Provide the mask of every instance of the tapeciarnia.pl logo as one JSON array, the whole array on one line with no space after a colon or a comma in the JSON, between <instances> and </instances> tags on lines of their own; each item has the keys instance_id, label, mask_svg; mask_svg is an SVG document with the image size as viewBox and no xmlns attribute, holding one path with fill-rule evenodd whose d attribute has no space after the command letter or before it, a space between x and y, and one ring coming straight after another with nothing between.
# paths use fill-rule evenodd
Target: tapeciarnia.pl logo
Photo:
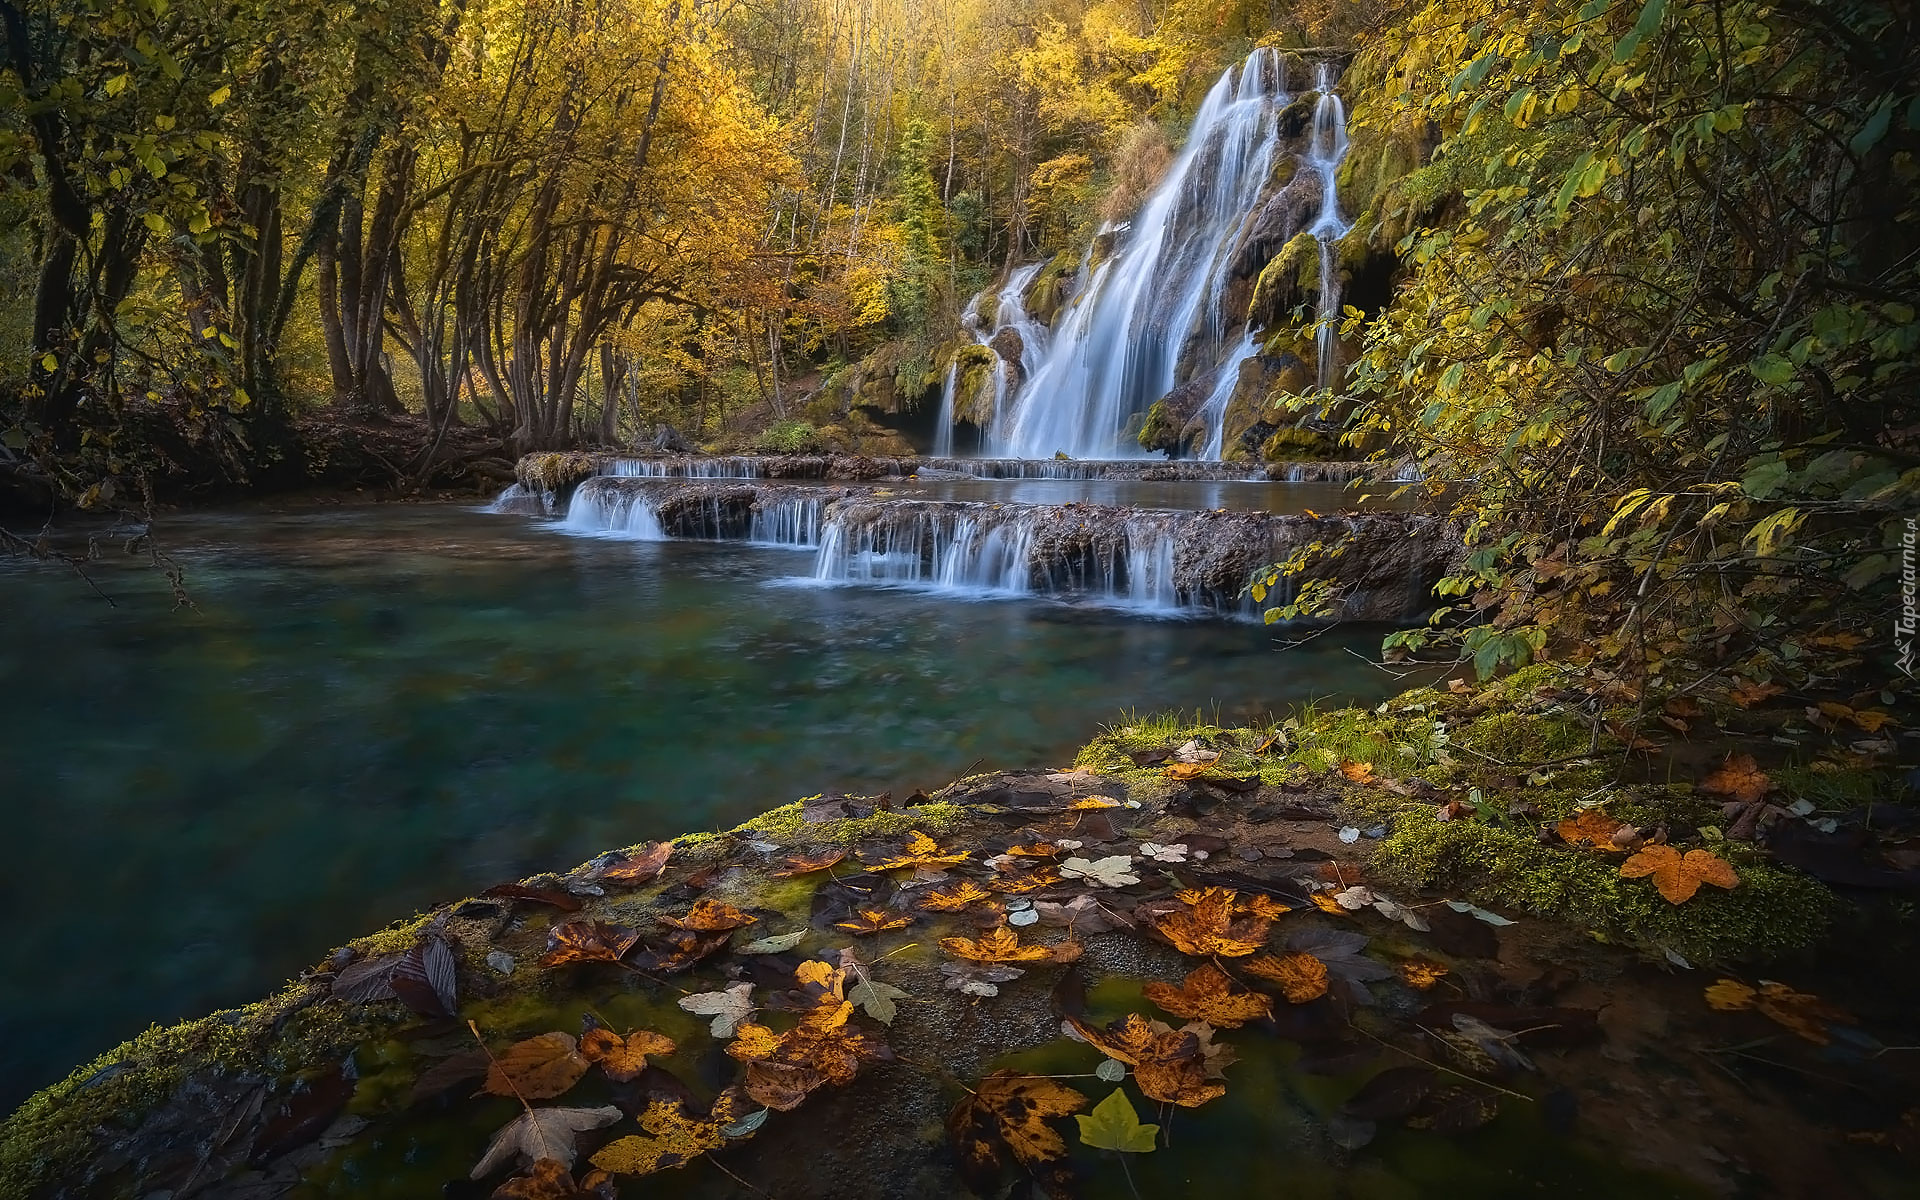
<instances>
[{"instance_id":1,"label":"tapeciarnia.pl logo","mask_svg":"<svg viewBox=\"0 0 1920 1200\"><path fill-rule=\"evenodd\" d=\"M1920 623L1920 590L1916 584L1916 541L1920 536L1920 518L1909 517L1906 521L1902 539L1901 610L1895 624L1895 642L1898 655L1897 666L1909 677L1915 677L1915 639L1916 625Z\"/></svg>"}]
</instances>

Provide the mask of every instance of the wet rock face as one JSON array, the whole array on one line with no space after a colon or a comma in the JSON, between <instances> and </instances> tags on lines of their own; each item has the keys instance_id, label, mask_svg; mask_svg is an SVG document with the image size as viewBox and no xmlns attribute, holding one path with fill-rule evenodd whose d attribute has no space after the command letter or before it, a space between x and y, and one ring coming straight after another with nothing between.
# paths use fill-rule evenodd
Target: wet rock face
<instances>
[{"instance_id":1,"label":"wet rock face","mask_svg":"<svg viewBox=\"0 0 1920 1200\"><path fill-rule=\"evenodd\" d=\"M1008 383L1009 389L1016 388L1024 381L1020 365L1025 346L1024 340L1018 329L1011 325L997 331L988 344L1004 364L1009 376Z\"/></svg>"}]
</instances>

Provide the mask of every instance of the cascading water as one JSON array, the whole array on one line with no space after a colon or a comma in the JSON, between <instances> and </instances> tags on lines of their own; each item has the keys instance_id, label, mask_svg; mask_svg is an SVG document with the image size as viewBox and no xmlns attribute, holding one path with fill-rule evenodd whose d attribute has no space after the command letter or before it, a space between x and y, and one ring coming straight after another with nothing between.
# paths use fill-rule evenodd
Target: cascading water
<instances>
[{"instance_id":1,"label":"cascading water","mask_svg":"<svg viewBox=\"0 0 1920 1200\"><path fill-rule=\"evenodd\" d=\"M1074 457L1130 457L1141 453L1125 436L1128 420L1172 389L1182 356L1196 338L1201 340L1195 362L1215 363L1225 327L1220 304L1233 249L1270 173L1278 142L1275 109L1286 97L1284 63L1278 52L1264 47L1224 74L1204 99L1186 147L1124 234L1122 245L1093 271L1046 354L1014 400L1006 449L1017 456L1046 459L1061 451Z\"/></svg>"},{"instance_id":2,"label":"cascading water","mask_svg":"<svg viewBox=\"0 0 1920 1200\"><path fill-rule=\"evenodd\" d=\"M730 456L715 458L617 459L608 464L603 474L618 477L719 479L725 478L746 479L759 478L759 462L751 457Z\"/></svg>"},{"instance_id":3,"label":"cascading water","mask_svg":"<svg viewBox=\"0 0 1920 1200\"><path fill-rule=\"evenodd\" d=\"M1033 263L1014 269L996 293L992 323L982 323L980 303L985 293L975 294L961 314L961 326L977 345L991 347L997 336L1010 328L1018 338L1021 349L1017 366L1022 380L1030 376L1043 358L1049 337L1046 326L1033 318L1026 308L1025 293L1044 263ZM993 454L1005 439L1006 398L1016 385L1010 377L1016 365L999 359L990 375L991 399L986 409L987 419L980 431L980 453ZM933 457L952 458L959 372L957 361L949 365L943 383L942 396L935 427Z\"/></svg>"},{"instance_id":4,"label":"cascading water","mask_svg":"<svg viewBox=\"0 0 1920 1200\"><path fill-rule=\"evenodd\" d=\"M574 490L561 526L574 533L607 535L611 534L644 541L665 541L668 536L648 495L621 487L608 482L616 477L611 475L586 479Z\"/></svg>"},{"instance_id":5,"label":"cascading water","mask_svg":"<svg viewBox=\"0 0 1920 1200\"><path fill-rule=\"evenodd\" d=\"M945 458L953 456L953 434L955 393L958 375L958 363L949 363L944 379L941 402L936 421L932 453L936 457ZM969 311L973 311L970 303Z\"/></svg>"},{"instance_id":6,"label":"cascading water","mask_svg":"<svg viewBox=\"0 0 1920 1200\"><path fill-rule=\"evenodd\" d=\"M1341 291L1333 245L1352 228L1340 213L1337 189L1337 171L1349 147L1343 101L1333 92L1333 66L1324 62L1316 67L1316 86L1320 94L1315 109L1307 162L1321 180L1321 200L1319 210L1308 231L1315 237L1319 248L1319 278L1316 337L1318 385L1323 392L1330 391L1338 377L1338 343L1335 331L1340 311Z\"/></svg>"}]
</instances>

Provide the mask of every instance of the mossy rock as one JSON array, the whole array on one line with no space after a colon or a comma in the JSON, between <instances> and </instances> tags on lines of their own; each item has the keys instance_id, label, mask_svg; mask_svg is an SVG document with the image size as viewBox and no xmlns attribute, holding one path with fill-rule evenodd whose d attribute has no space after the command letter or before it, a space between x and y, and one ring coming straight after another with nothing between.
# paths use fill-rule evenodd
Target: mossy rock
<instances>
[{"instance_id":1,"label":"mossy rock","mask_svg":"<svg viewBox=\"0 0 1920 1200\"><path fill-rule=\"evenodd\" d=\"M1297 426L1277 428L1263 443L1260 449L1261 460L1268 462L1315 461L1330 461L1341 456L1342 451L1337 438L1325 432Z\"/></svg>"},{"instance_id":2,"label":"mossy rock","mask_svg":"<svg viewBox=\"0 0 1920 1200\"><path fill-rule=\"evenodd\" d=\"M1025 291L1025 307L1031 317L1042 324L1051 325L1067 298L1067 291L1078 268L1078 257L1070 251L1061 251L1037 273Z\"/></svg>"}]
</instances>

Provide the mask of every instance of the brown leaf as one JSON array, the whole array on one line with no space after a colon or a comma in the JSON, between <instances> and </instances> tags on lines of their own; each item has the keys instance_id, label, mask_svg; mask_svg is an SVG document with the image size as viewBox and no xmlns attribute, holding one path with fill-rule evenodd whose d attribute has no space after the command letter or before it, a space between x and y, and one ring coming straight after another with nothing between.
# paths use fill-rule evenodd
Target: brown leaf
<instances>
[{"instance_id":1,"label":"brown leaf","mask_svg":"<svg viewBox=\"0 0 1920 1200\"><path fill-rule=\"evenodd\" d=\"M527 1174L508 1179L491 1193L492 1200L613 1200L612 1182L604 1171L592 1171L577 1184L568 1166L556 1159L543 1158L534 1162Z\"/></svg>"},{"instance_id":2,"label":"brown leaf","mask_svg":"<svg viewBox=\"0 0 1920 1200\"><path fill-rule=\"evenodd\" d=\"M1577 817L1560 821L1556 828L1561 839L1570 845L1589 844L1596 849L1611 851L1619 849L1613 842L1613 836L1622 823L1596 808L1582 810Z\"/></svg>"},{"instance_id":3,"label":"brown leaf","mask_svg":"<svg viewBox=\"0 0 1920 1200\"><path fill-rule=\"evenodd\" d=\"M1183 953L1201 957L1240 957L1254 954L1265 941L1272 921L1259 915L1235 915L1237 893L1233 889L1210 887L1203 890L1185 890L1175 895L1184 908L1156 917L1153 927Z\"/></svg>"},{"instance_id":4,"label":"brown leaf","mask_svg":"<svg viewBox=\"0 0 1920 1200\"><path fill-rule=\"evenodd\" d=\"M777 877L790 877L824 870L837 864L846 857L847 851L843 848L827 848L812 853L787 856L784 867L772 873Z\"/></svg>"},{"instance_id":5,"label":"brown leaf","mask_svg":"<svg viewBox=\"0 0 1920 1200\"><path fill-rule=\"evenodd\" d=\"M1620 867L1620 875L1629 879L1651 875L1660 894L1671 903L1680 904L1691 898L1704 882L1729 890L1740 882L1734 869L1724 860L1704 850L1692 850L1683 855L1671 845L1650 845L1637 852Z\"/></svg>"},{"instance_id":6,"label":"brown leaf","mask_svg":"<svg viewBox=\"0 0 1920 1200\"><path fill-rule=\"evenodd\" d=\"M540 961L540 966L549 967L577 962L618 962L639 942L639 933L634 929L599 921L576 921L554 926L549 931L548 949Z\"/></svg>"},{"instance_id":7,"label":"brown leaf","mask_svg":"<svg viewBox=\"0 0 1920 1200\"><path fill-rule=\"evenodd\" d=\"M583 907L581 900L563 889L534 887L516 883L503 883L488 888L479 894L484 898L516 900L548 905L564 912L577 912Z\"/></svg>"},{"instance_id":8,"label":"brown leaf","mask_svg":"<svg viewBox=\"0 0 1920 1200\"><path fill-rule=\"evenodd\" d=\"M663 1035L648 1030L635 1030L623 1037L607 1028L595 1026L582 1035L579 1045L581 1053L588 1061L598 1064L607 1077L617 1082L627 1082L637 1077L648 1065L648 1055L661 1056L673 1053L676 1043Z\"/></svg>"},{"instance_id":9,"label":"brown leaf","mask_svg":"<svg viewBox=\"0 0 1920 1200\"><path fill-rule=\"evenodd\" d=\"M1742 709L1748 709L1770 698L1785 693L1785 687L1772 682L1752 682L1743 680L1731 690L1729 698L1733 704Z\"/></svg>"},{"instance_id":10,"label":"brown leaf","mask_svg":"<svg viewBox=\"0 0 1920 1200\"><path fill-rule=\"evenodd\" d=\"M598 881L628 886L638 886L652 881L661 874L673 850L672 842L653 842L644 844L633 853L614 856L594 877Z\"/></svg>"},{"instance_id":11,"label":"brown leaf","mask_svg":"<svg viewBox=\"0 0 1920 1200\"><path fill-rule=\"evenodd\" d=\"M571 1089L585 1073L590 1065L571 1034L555 1031L523 1040L496 1055L486 1076L484 1091L495 1095L519 1097L528 1100L553 1098Z\"/></svg>"},{"instance_id":12,"label":"brown leaf","mask_svg":"<svg viewBox=\"0 0 1920 1200\"><path fill-rule=\"evenodd\" d=\"M976 962L1070 961L1059 947L1034 944L1021 945L1015 932L1009 926L1001 925L975 939L955 937L940 939L941 948L954 956ZM1078 958L1078 942L1065 942L1060 946L1073 946L1072 957Z\"/></svg>"},{"instance_id":13,"label":"brown leaf","mask_svg":"<svg viewBox=\"0 0 1920 1200\"><path fill-rule=\"evenodd\" d=\"M1224 1085L1211 1082L1231 1060L1229 1049L1211 1043L1212 1028L1203 1022L1192 1022L1177 1031L1162 1022L1148 1020L1138 1014L1131 1014L1104 1028L1092 1028L1071 1015L1065 1019L1084 1040L1114 1059L1134 1067L1134 1080L1148 1098L1193 1108L1225 1093Z\"/></svg>"},{"instance_id":14,"label":"brown leaf","mask_svg":"<svg viewBox=\"0 0 1920 1200\"><path fill-rule=\"evenodd\" d=\"M1721 766L1700 783L1701 790L1712 794L1721 795L1740 803L1751 803L1763 799L1772 784L1769 777L1760 771L1751 755L1743 754L1729 754Z\"/></svg>"},{"instance_id":15,"label":"brown leaf","mask_svg":"<svg viewBox=\"0 0 1920 1200\"><path fill-rule=\"evenodd\" d=\"M907 846L901 854L885 858L871 865L876 870L923 867L936 869L966 861L969 856L964 852L942 855L936 842L921 831L912 831Z\"/></svg>"},{"instance_id":16,"label":"brown leaf","mask_svg":"<svg viewBox=\"0 0 1920 1200\"><path fill-rule=\"evenodd\" d=\"M857 935L871 935L908 926L915 920L911 914L873 909L861 909L854 913L850 920L835 923L835 927L847 930Z\"/></svg>"},{"instance_id":17,"label":"brown leaf","mask_svg":"<svg viewBox=\"0 0 1920 1200\"><path fill-rule=\"evenodd\" d=\"M1022 894L1058 886L1063 883L1063 878L1056 866L1047 865L1025 873L997 875L988 879L985 885L993 891L1008 894Z\"/></svg>"},{"instance_id":18,"label":"brown leaf","mask_svg":"<svg viewBox=\"0 0 1920 1200\"><path fill-rule=\"evenodd\" d=\"M795 976L803 991L818 999L814 1007L804 1013L793 1029L777 1034L763 1025L749 1023L740 1025L726 1052L749 1066L745 1093L769 1107L783 1112L799 1105L810 1092L827 1083L843 1084L853 1079L861 1062L891 1059L893 1054L884 1042L849 1025L854 1005L841 997L845 971L824 962L808 961L796 969Z\"/></svg>"},{"instance_id":19,"label":"brown leaf","mask_svg":"<svg viewBox=\"0 0 1920 1200\"><path fill-rule=\"evenodd\" d=\"M1238 988L1231 978L1211 963L1206 963L1189 973L1179 987L1157 981L1147 983L1143 989L1145 997L1164 1010L1177 1016L1204 1021L1219 1028L1235 1028L1270 1015L1272 1007L1270 997Z\"/></svg>"},{"instance_id":20,"label":"brown leaf","mask_svg":"<svg viewBox=\"0 0 1920 1200\"><path fill-rule=\"evenodd\" d=\"M1290 952L1278 956L1262 955L1249 961L1243 968L1247 973L1278 985L1284 998L1293 1004L1304 1004L1325 995L1328 989L1328 968L1322 960L1307 952Z\"/></svg>"},{"instance_id":21,"label":"brown leaf","mask_svg":"<svg viewBox=\"0 0 1920 1200\"><path fill-rule=\"evenodd\" d=\"M1084 1095L1049 1078L1019 1075L1002 1069L983 1078L969 1096L952 1110L947 1119L948 1134L972 1175L984 1175L1000 1169L999 1145L1004 1143L1018 1163L1031 1168L1066 1157L1066 1141L1045 1121L1077 1112L1088 1104Z\"/></svg>"},{"instance_id":22,"label":"brown leaf","mask_svg":"<svg viewBox=\"0 0 1920 1200\"><path fill-rule=\"evenodd\" d=\"M497 1131L483 1156L473 1169L469 1178L478 1180L517 1158L532 1162L544 1159L554 1160L569 1168L576 1157L576 1141L580 1133L608 1126L621 1119L623 1113L614 1105L595 1108L551 1107L528 1109Z\"/></svg>"},{"instance_id":23,"label":"brown leaf","mask_svg":"<svg viewBox=\"0 0 1920 1200\"><path fill-rule=\"evenodd\" d=\"M1812 994L1800 992L1782 983L1767 980L1757 989L1735 980L1721 979L1706 989L1705 996L1710 1007L1720 1011L1756 1010L1803 1039L1821 1045L1828 1045L1831 1039L1827 1026L1833 1023L1851 1023L1853 1019L1850 1014Z\"/></svg>"},{"instance_id":24,"label":"brown leaf","mask_svg":"<svg viewBox=\"0 0 1920 1200\"><path fill-rule=\"evenodd\" d=\"M756 918L730 905L709 899L703 898L696 902L685 916L679 918L664 916L657 918L662 925L698 933L713 933L733 930L755 922Z\"/></svg>"}]
</instances>

